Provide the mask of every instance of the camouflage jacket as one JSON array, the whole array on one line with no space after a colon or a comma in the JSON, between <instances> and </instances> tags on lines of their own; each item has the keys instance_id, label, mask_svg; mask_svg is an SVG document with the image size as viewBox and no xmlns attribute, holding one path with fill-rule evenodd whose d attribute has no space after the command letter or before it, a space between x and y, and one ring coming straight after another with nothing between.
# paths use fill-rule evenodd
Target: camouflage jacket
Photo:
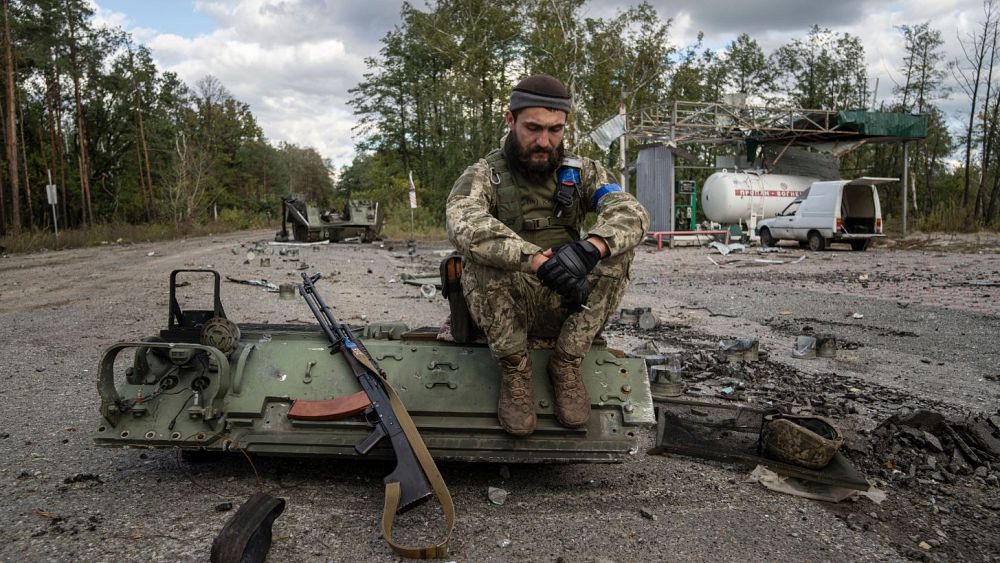
<instances>
[{"instance_id":1,"label":"camouflage jacket","mask_svg":"<svg viewBox=\"0 0 1000 563\"><path fill-rule=\"evenodd\" d=\"M490 166L486 159L481 159L466 169L456 182L448 198L446 208L446 221L449 240L466 259L503 270L517 270L530 272L530 257L544 249L524 239L497 218L497 184L491 181ZM643 206L629 192L600 190L605 185L614 184L615 180L601 164L594 160L583 157L580 185L581 196L591 211L597 214L596 222L583 237L600 236L608 245L612 257L632 249L642 241L650 223L649 215ZM578 229L582 227L585 216L580 213ZM553 174L552 191L557 187Z\"/></svg>"}]
</instances>

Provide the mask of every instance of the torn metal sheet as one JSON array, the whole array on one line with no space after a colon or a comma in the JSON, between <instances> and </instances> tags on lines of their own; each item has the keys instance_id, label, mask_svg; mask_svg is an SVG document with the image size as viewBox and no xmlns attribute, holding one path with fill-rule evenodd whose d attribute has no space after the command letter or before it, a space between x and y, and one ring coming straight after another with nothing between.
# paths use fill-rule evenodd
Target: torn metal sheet
<instances>
[{"instance_id":1,"label":"torn metal sheet","mask_svg":"<svg viewBox=\"0 0 1000 563\"><path fill-rule=\"evenodd\" d=\"M879 505L887 498L885 492L872 486L868 490L862 491L856 489L834 486L780 475L762 465L758 465L748 477L747 481L759 483L770 490L804 498L835 503L864 496Z\"/></svg>"},{"instance_id":2,"label":"torn metal sheet","mask_svg":"<svg viewBox=\"0 0 1000 563\"><path fill-rule=\"evenodd\" d=\"M405 272L399 275L400 281L405 284L418 286L433 285L436 289L440 290L442 287L440 272L429 273L411 274Z\"/></svg>"},{"instance_id":3,"label":"torn metal sheet","mask_svg":"<svg viewBox=\"0 0 1000 563\"><path fill-rule=\"evenodd\" d=\"M740 243L726 244L716 241L709 244L708 246L717 250L721 254L725 256L735 252L741 252L745 250L746 246Z\"/></svg>"},{"instance_id":4,"label":"torn metal sheet","mask_svg":"<svg viewBox=\"0 0 1000 563\"><path fill-rule=\"evenodd\" d=\"M803 359L811 359L817 357L817 341L816 337L809 335L801 335L796 337L796 340L791 357Z\"/></svg>"},{"instance_id":5,"label":"torn metal sheet","mask_svg":"<svg viewBox=\"0 0 1000 563\"><path fill-rule=\"evenodd\" d=\"M233 283L262 287L269 291L277 294L280 290L278 285L263 279L257 280L247 280L239 279L228 276L226 276L226 280Z\"/></svg>"},{"instance_id":6,"label":"torn metal sheet","mask_svg":"<svg viewBox=\"0 0 1000 563\"><path fill-rule=\"evenodd\" d=\"M838 452L824 469L815 470L775 460L765 456L759 446L759 439L764 411L744 406L702 402L683 399L658 399L656 445L646 453L650 455L672 453L750 466L763 465L782 475L854 490L868 490L869 484L842 453Z\"/></svg>"}]
</instances>

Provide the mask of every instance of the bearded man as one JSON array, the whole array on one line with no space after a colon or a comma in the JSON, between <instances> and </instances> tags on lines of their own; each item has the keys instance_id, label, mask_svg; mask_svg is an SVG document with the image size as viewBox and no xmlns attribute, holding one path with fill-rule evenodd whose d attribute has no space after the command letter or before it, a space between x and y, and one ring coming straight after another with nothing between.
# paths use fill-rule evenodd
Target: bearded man
<instances>
[{"instance_id":1,"label":"bearded man","mask_svg":"<svg viewBox=\"0 0 1000 563\"><path fill-rule=\"evenodd\" d=\"M509 130L500 148L468 167L456 182L447 201L447 229L449 239L463 257L462 287L471 317L485 334L492 353L499 361L501 370L498 416L501 426L512 436L526 436L533 432L537 423L532 368L527 348L528 336L557 338L546 369L553 386L556 419L565 427L581 428L589 421L591 402L579 370L592 342L618 304L626 288L631 260L649 225L649 215L633 196L621 188L599 162L566 153L563 142L567 118L573 104L569 91L560 81L548 75L534 75L521 80L513 90L505 117ZM595 212L597 221L580 236L586 216Z\"/></svg>"}]
</instances>

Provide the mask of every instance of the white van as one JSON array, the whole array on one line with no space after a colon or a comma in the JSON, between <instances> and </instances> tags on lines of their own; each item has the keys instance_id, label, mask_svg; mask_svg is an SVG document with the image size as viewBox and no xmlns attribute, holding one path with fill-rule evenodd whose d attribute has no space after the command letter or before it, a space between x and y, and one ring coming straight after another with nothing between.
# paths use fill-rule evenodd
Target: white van
<instances>
[{"instance_id":1,"label":"white van","mask_svg":"<svg viewBox=\"0 0 1000 563\"><path fill-rule=\"evenodd\" d=\"M759 222L755 231L763 246L774 246L779 240L796 240L807 244L811 250L820 251L833 242L849 243L853 250L862 251L867 249L873 238L883 237L882 216L876 185L897 180L896 178L881 178L863 177L853 180L822 181L815 182L777 216Z\"/></svg>"}]
</instances>

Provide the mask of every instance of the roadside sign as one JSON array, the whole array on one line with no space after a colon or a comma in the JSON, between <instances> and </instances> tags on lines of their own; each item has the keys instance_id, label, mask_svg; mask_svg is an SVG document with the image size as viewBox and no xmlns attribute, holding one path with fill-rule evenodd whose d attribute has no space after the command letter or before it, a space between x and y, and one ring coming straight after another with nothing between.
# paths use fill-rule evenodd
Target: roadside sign
<instances>
[{"instance_id":1,"label":"roadside sign","mask_svg":"<svg viewBox=\"0 0 1000 563\"><path fill-rule=\"evenodd\" d=\"M56 185L52 184L47 184L46 189L47 197L49 205L57 205L58 199Z\"/></svg>"}]
</instances>

